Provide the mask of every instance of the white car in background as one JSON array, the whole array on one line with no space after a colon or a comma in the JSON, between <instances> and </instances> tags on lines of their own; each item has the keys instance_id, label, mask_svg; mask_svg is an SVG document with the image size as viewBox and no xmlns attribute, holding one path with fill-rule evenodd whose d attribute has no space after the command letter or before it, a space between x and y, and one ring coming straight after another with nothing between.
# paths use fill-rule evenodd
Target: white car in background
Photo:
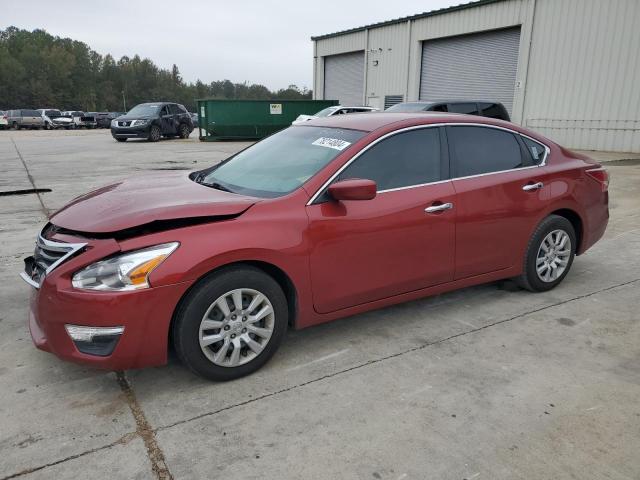
<instances>
[{"instance_id":1,"label":"white car in background","mask_svg":"<svg viewBox=\"0 0 640 480\"><path fill-rule=\"evenodd\" d=\"M292 125L300 124L313 119L338 115L354 113L369 113L378 111L380 109L364 106L345 106L340 105L336 106L328 107L318 112L314 115L299 115L292 123Z\"/></svg>"},{"instance_id":2,"label":"white car in background","mask_svg":"<svg viewBox=\"0 0 640 480\"><path fill-rule=\"evenodd\" d=\"M0 110L0 130L9 129L8 122L7 112L3 111Z\"/></svg>"},{"instance_id":3,"label":"white car in background","mask_svg":"<svg viewBox=\"0 0 640 480\"><path fill-rule=\"evenodd\" d=\"M62 128L74 128L73 122L71 118L64 117L61 111L56 109L50 109L42 108L37 110L43 118L45 129Z\"/></svg>"}]
</instances>

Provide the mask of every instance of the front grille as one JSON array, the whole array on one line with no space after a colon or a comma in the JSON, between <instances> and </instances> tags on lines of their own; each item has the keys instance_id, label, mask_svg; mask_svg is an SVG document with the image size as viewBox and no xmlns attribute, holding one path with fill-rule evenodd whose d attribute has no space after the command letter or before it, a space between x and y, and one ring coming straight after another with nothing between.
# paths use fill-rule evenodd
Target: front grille
<instances>
[{"instance_id":1,"label":"front grille","mask_svg":"<svg viewBox=\"0 0 640 480\"><path fill-rule=\"evenodd\" d=\"M132 121L119 121L118 124L118 126L123 127L127 127L132 126Z\"/></svg>"},{"instance_id":2,"label":"front grille","mask_svg":"<svg viewBox=\"0 0 640 480\"><path fill-rule=\"evenodd\" d=\"M32 281L28 282L36 287L40 286L45 276L61 264L70 258L87 244L76 244L53 241L44 238L41 234L37 239L35 250L33 256L25 259L25 275Z\"/></svg>"}]
</instances>

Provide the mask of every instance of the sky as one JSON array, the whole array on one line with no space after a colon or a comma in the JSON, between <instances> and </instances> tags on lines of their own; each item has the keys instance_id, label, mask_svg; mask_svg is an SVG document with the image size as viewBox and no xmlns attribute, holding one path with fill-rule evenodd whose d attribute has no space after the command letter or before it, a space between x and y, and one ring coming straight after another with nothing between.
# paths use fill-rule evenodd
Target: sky
<instances>
[{"instance_id":1,"label":"sky","mask_svg":"<svg viewBox=\"0 0 640 480\"><path fill-rule=\"evenodd\" d=\"M83 41L100 54L110 53L117 59L125 55L147 57L163 68L169 68L175 63L179 68L184 80L190 82L199 79L206 83L226 79L236 82L260 83L271 89L284 88L291 84L311 88L313 49L311 37L467 2L463 0L374 0L360 1L338 0L305 1L285 0L276 1L240 0L173 0L116 0L102 1L80 0L22 0L16 2L0 1L0 30L12 25L29 30L41 28L54 35Z\"/></svg>"}]
</instances>

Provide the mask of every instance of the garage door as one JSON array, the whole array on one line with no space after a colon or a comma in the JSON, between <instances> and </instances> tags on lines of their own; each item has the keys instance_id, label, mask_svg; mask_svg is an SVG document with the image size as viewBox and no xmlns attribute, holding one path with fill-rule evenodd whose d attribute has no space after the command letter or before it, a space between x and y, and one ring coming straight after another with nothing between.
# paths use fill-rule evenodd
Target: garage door
<instances>
[{"instance_id":1,"label":"garage door","mask_svg":"<svg viewBox=\"0 0 640 480\"><path fill-rule=\"evenodd\" d=\"M364 67L364 51L359 51L345 54L335 55L325 57L324 62L324 69L325 73L324 84L324 99L331 100L339 100L340 104L355 106L363 104Z\"/></svg>"},{"instance_id":2,"label":"garage door","mask_svg":"<svg viewBox=\"0 0 640 480\"><path fill-rule=\"evenodd\" d=\"M488 99L502 102L511 115L512 110L517 68L520 36L520 27L423 42L420 100L459 99Z\"/></svg>"}]
</instances>

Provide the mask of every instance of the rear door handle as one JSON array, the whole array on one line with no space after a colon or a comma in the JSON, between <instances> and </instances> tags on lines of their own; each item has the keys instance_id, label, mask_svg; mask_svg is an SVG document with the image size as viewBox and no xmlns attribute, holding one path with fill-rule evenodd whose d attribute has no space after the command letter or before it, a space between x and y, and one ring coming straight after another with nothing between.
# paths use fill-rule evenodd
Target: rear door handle
<instances>
[{"instance_id":1,"label":"rear door handle","mask_svg":"<svg viewBox=\"0 0 640 480\"><path fill-rule=\"evenodd\" d=\"M542 188L545 185L541 182L536 182L538 183L524 185L522 188L522 190L527 191L534 191Z\"/></svg>"},{"instance_id":2,"label":"rear door handle","mask_svg":"<svg viewBox=\"0 0 640 480\"><path fill-rule=\"evenodd\" d=\"M425 212L428 213L435 213L454 208L452 203L442 203L444 204L433 205L429 207L425 208Z\"/></svg>"}]
</instances>

